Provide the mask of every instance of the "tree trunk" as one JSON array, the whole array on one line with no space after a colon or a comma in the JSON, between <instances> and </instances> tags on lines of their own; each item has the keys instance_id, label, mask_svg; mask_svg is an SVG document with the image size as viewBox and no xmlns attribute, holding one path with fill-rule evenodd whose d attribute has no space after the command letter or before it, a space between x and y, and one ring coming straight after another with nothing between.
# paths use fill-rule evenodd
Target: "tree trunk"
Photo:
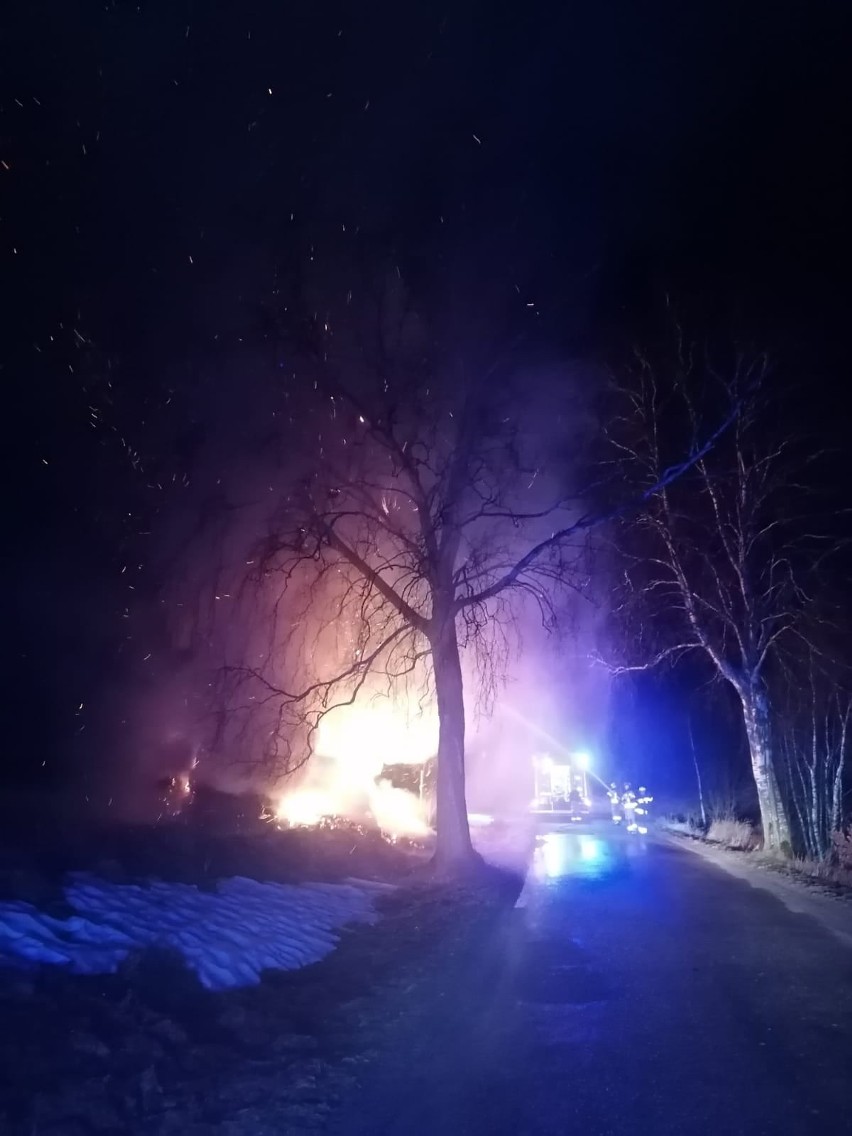
<instances>
[{"instance_id":1,"label":"tree trunk","mask_svg":"<svg viewBox=\"0 0 852 1136\"><path fill-rule=\"evenodd\" d=\"M765 849L782 851L788 854L792 851L790 826L786 805L782 797L773 758L768 702L766 692L761 688L750 687L741 692L741 699L754 779L758 796Z\"/></svg>"},{"instance_id":2,"label":"tree trunk","mask_svg":"<svg viewBox=\"0 0 852 1136\"><path fill-rule=\"evenodd\" d=\"M436 630L431 646L439 719L439 741L437 761L437 835L435 861L440 872L453 873L469 867L475 859L470 836L465 791L465 721L462 675L455 620L449 615Z\"/></svg>"},{"instance_id":3,"label":"tree trunk","mask_svg":"<svg viewBox=\"0 0 852 1136\"><path fill-rule=\"evenodd\" d=\"M704 798L702 781L693 734L691 715L689 708L687 708L687 725L698 791L702 827L706 830L708 826L708 821Z\"/></svg>"},{"instance_id":4,"label":"tree trunk","mask_svg":"<svg viewBox=\"0 0 852 1136\"><path fill-rule=\"evenodd\" d=\"M837 748L837 762L834 772L831 813L831 834L832 846L834 841L834 834L842 830L843 820L843 788L846 757L847 739L850 720L852 716L852 705L847 703L845 710L840 717L841 725Z\"/></svg>"}]
</instances>

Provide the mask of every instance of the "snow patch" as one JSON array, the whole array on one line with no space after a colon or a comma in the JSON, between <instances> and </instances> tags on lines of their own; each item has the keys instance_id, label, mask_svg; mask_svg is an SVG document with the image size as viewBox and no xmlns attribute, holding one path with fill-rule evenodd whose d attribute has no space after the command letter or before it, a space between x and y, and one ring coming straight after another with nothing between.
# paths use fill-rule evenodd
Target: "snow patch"
<instances>
[{"instance_id":1,"label":"snow patch","mask_svg":"<svg viewBox=\"0 0 852 1136\"><path fill-rule=\"evenodd\" d=\"M311 883L299 885L264 883L239 876L221 881L213 892L192 885L152 880L143 884L114 884L88 874L74 874L65 890L66 899L78 914L66 919L58 919L25 902L0 902L0 964L36 966L40 964L60 965L77 974L113 973L131 952L151 946L178 951L206 988L214 990L257 984L264 969L291 970L319 961L337 945L340 927L352 922L374 922L373 898L386 889L367 881L347 881L342 884Z\"/></svg>"}]
</instances>

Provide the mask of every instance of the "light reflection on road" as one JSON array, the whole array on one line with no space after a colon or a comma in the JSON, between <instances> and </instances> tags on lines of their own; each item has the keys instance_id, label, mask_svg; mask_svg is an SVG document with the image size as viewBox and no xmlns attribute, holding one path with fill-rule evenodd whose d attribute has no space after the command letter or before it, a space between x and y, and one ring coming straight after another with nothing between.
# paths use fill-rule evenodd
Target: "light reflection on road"
<instances>
[{"instance_id":1,"label":"light reflection on road","mask_svg":"<svg viewBox=\"0 0 852 1136\"><path fill-rule=\"evenodd\" d=\"M556 882L569 877L602 881L623 871L627 860L645 852L645 841L640 837L614 834L605 836L573 830L557 829L538 835L531 874L540 883Z\"/></svg>"}]
</instances>

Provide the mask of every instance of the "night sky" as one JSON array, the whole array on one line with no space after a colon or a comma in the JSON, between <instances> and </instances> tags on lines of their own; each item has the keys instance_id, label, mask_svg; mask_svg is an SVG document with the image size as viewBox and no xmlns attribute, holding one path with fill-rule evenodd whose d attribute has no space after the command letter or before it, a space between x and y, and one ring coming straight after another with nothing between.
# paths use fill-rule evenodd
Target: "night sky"
<instances>
[{"instance_id":1,"label":"night sky","mask_svg":"<svg viewBox=\"0 0 852 1136\"><path fill-rule=\"evenodd\" d=\"M155 595L156 581L121 572L155 506L134 458L140 448L148 470L179 472L191 459L193 437L170 421L173 392L198 391L201 429L205 384L230 369L271 367L261 312L312 256L321 258L351 233L403 266L433 296L524 291L541 314L530 350L601 359L619 344L641 337L668 292L706 334L734 335L761 344L813 386L813 426L829 431L847 409L852 109L847 6L833 3L501 4L207 2L26 2L3 11L0 103L0 249L6 293L0 349L5 408L4 691L5 778L60 778L95 754L82 743L85 708L105 695L120 663L128 606Z\"/></svg>"}]
</instances>

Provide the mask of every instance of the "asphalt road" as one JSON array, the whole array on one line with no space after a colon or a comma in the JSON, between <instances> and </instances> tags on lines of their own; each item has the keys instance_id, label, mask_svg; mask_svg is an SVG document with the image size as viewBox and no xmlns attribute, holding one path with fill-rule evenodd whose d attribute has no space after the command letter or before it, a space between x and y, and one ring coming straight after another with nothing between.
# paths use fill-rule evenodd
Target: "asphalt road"
<instances>
[{"instance_id":1,"label":"asphalt road","mask_svg":"<svg viewBox=\"0 0 852 1136\"><path fill-rule=\"evenodd\" d=\"M493 932L444 965L424 987L413 990L399 1017L394 1045L346 1105L333 1132L340 1134L482 1136L537 1134L745 1134L749 1136L852 1132L852 951L811 918L791 913L781 901L690 852L601 826L584 830L545 833L519 907Z\"/></svg>"}]
</instances>

